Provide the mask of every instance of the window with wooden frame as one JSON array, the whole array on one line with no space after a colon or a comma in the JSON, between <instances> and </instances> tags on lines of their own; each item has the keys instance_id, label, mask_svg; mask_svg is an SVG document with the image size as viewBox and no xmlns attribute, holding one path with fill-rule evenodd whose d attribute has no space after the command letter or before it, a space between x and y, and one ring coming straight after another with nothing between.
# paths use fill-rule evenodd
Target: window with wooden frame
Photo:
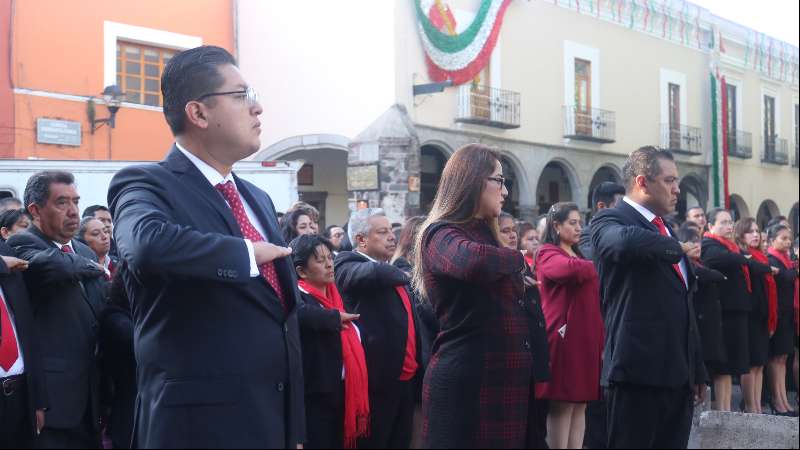
<instances>
[{"instance_id":1,"label":"window with wooden frame","mask_svg":"<svg viewBox=\"0 0 800 450\"><path fill-rule=\"evenodd\" d=\"M117 41L117 84L126 95L126 101L133 103L159 107L163 105L160 86L160 81L164 66L175 54L174 50L121 41Z\"/></svg>"}]
</instances>

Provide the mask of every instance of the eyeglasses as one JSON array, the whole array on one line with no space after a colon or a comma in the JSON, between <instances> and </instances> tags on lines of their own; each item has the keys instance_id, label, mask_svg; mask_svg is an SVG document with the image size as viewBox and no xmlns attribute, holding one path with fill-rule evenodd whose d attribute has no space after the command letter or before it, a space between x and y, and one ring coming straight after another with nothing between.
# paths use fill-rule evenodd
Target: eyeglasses
<instances>
[{"instance_id":1,"label":"eyeglasses","mask_svg":"<svg viewBox=\"0 0 800 450\"><path fill-rule=\"evenodd\" d=\"M503 175L496 177L490 177L486 178L490 181L493 181L498 183L500 187L502 187L507 184L506 183L507 180Z\"/></svg>"},{"instance_id":2,"label":"eyeglasses","mask_svg":"<svg viewBox=\"0 0 800 450\"><path fill-rule=\"evenodd\" d=\"M215 93L211 93L205 94L199 97L195 101L199 102L207 98L215 96L233 95L237 95L245 99L245 100L249 106L255 106L258 102L259 96L256 90L252 87L249 87L244 90L224 92Z\"/></svg>"}]
</instances>

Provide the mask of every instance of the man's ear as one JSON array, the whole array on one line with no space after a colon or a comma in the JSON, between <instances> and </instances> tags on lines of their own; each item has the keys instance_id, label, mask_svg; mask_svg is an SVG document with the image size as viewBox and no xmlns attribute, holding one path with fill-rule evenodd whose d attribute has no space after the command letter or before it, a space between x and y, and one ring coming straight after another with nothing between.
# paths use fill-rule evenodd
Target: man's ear
<instances>
[{"instance_id":1,"label":"man's ear","mask_svg":"<svg viewBox=\"0 0 800 450\"><path fill-rule=\"evenodd\" d=\"M33 219L38 219L41 215L40 206L35 203L30 204L32 205L28 205L27 210L30 214Z\"/></svg>"},{"instance_id":2,"label":"man's ear","mask_svg":"<svg viewBox=\"0 0 800 450\"><path fill-rule=\"evenodd\" d=\"M647 191L648 187L647 181L647 177L643 175L640 175L635 178L634 183L638 188L644 191Z\"/></svg>"},{"instance_id":3,"label":"man's ear","mask_svg":"<svg viewBox=\"0 0 800 450\"><path fill-rule=\"evenodd\" d=\"M193 101L187 103L185 107L186 119L187 121L196 127L203 129L208 128L207 109L206 105L201 102Z\"/></svg>"},{"instance_id":4,"label":"man's ear","mask_svg":"<svg viewBox=\"0 0 800 450\"><path fill-rule=\"evenodd\" d=\"M607 205L605 204L606 203L601 201L596 203L596 208L598 211L607 208Z\"/></svg>"},{"instance_id":5,"label":"man's ear","mask_svg":"<svg viewBox=\"0 0 800 450\"><path fill-rule=\"evenodd\" d=\"M10 231L7 227L4 227L0 228L0 238L1 236L3 240L8 240L8 239L10 236Z\"/></svg>"}]
</instances>

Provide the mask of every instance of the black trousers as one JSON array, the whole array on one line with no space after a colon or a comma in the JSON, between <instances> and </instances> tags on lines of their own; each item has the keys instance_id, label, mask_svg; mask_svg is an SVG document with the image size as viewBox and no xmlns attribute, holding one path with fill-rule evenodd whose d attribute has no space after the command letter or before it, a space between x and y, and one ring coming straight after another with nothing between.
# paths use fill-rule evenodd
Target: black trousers
<instances>
[{"instance_id":1,"label":"black trousers","mask_svg":"<svg viewBox=\"0 0 800 450\"><path fill-rule=\"evenodd\" d=\"M413 424L413 418L416 402L416 380L406 381L397 381L390 383L380 391L370 390L370 402L371 424L369 437L359 441L358 448L394 449L409 449L411 444Z\"/></svg>"},{"instance_id":2,"label":"black trousers","mask_svg":"<svg viewBox=\"0 0 800 450\"><path fill-rule=\"evenodd\" d=\"M306 415L307 437L305 448L312 449L339 449L344 447L344 410L345 394L344 381L337 388L335 392L330 393L306 395Z\"/></svg>"},{"instance_id":3,"label":"black trousers","mask_svg":"<svg viewBox=\"0 0 800 450\"><path fill-rule=\"evenodd\" d=\"M589 402L586 411L586 425L584 441L584 447L588 449L605 449L608 443L607 420L607 407L605 399Z\"/></svg>"},{"instance_id":4,"label":"black trousers","mask_svg":"<svg viewBox=\"0 0 800 450\"><path fill-rule=\"evenodd\" d=\"M18 388L10 395L5 395L1 386L0 389L0 449L23 448L27 449L33 447L33 426L31 422L31 415L27 385L23 375L19 380Z\"/></svg>"},{"instance_id":5,"label":"black trousers","mask_svg":"<svg viewBox=\"0 0 800 450\"><path fill-rule=\"evenodd\" d=\"M655 448L674 449L687 449L691 428L693 412L693 393L686 387L677 389L659 388L637 385L616 384L608 388L606 394L608 421L608 449L651 449Z\"/></svg>"}]
</instances>

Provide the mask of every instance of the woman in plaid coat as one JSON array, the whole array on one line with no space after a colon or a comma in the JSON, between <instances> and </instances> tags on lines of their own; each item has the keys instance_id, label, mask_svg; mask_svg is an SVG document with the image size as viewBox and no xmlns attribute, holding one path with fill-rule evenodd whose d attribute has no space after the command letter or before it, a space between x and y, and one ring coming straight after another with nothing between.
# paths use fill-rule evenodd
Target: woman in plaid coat
<instances>
[{"instance_id":1,"label":"woman in plaid coat","mask_svg":"<svg viewBox=\"0 0 800 450\"><path fill-rule=\"evenodd\" d=\"M526 285L534 281L523 276L526 266L521 252L499 247L497 220L508 192L505 186L499 154L484 146L473 144L462 148L453 155L445 167L432 211L418 238L416 255L415 286L434 306L441 330L436 339L423 387L424 448L523 448L529 443L529 429L534 425L529 419L533 396L533 360L529 322L531 317L525 294Z\"/></svg>"}]
</instances>

